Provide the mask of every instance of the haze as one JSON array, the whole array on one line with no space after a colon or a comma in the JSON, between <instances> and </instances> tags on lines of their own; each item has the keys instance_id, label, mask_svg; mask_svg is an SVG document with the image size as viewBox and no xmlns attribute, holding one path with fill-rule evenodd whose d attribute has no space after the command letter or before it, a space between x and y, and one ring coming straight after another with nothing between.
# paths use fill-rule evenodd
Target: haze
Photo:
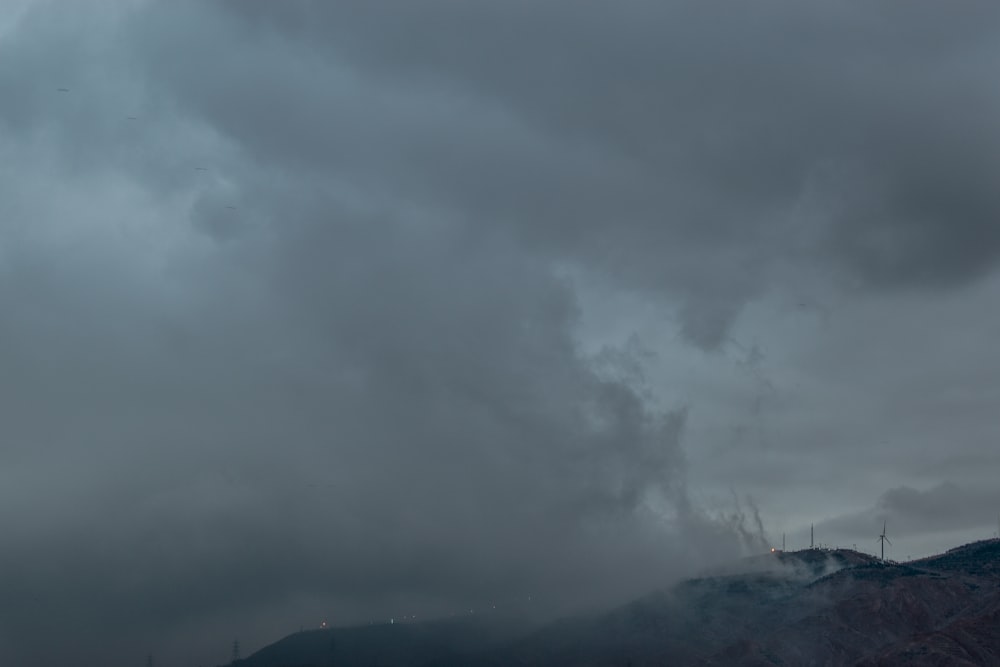
<instances>
[{"instance_id":1,"label":"haze","mask_svg":"<svg viewBox=\"0 0 1000 667\"><path fill-rule=\"evenodd\" d=\"M994 2L754 2L425 1L20 2L5 3L0 31L0 663L25 667L76 664L206 665L224 662L236 637L247 653L300 627L443 615L491 606L546 617L621 602L704 567L779 544L803 548L815 523L817 542L875 551L884 520L898 561L991 535L997 530L1000 297L1000 5Z\"/></svg>"}]
</instances>

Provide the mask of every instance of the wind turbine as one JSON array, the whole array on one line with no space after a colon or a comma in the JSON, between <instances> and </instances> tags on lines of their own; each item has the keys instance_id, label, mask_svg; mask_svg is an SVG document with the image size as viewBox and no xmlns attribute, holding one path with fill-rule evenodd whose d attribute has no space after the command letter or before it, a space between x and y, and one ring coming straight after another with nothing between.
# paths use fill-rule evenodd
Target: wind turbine
<instances>
[{"instance_id":1,"label":"wind turbine","mask_svg":"<svg viewBox=\"0 0 1000 667\"><path fill-rule=\"evenodd\" d=\"M881 544L881 548L882 560L885 561L884 554L884 547L887 542L891 546L891 542L886 536L886 523L884 520L883 530L881 534L878 539Z\"/></svg>"}]
</instances>

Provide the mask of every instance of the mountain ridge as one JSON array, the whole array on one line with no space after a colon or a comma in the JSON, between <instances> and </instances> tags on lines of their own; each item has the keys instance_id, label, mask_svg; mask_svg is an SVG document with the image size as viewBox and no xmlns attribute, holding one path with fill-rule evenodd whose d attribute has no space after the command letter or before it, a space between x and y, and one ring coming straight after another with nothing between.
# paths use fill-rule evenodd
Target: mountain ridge
<instances>
[{"instance_id":1,"label":"mountain ridge","mask_svg":"<svg viewBox=\"0 0 1000 667\"><path fill-rule=\"evenodd\" d=\"M533 631L511 619L487 615L464 619L313 631L291 635L234 664L238 667L308 667L349 666L454 667L468 665L527 667L548 666L755 665L1000 664L1000 539L967 544L937 555L905 563L891 562L849 549L814 549L752 556L648 594L606 612L559 619Z\"/></svg>"}]
</instances>

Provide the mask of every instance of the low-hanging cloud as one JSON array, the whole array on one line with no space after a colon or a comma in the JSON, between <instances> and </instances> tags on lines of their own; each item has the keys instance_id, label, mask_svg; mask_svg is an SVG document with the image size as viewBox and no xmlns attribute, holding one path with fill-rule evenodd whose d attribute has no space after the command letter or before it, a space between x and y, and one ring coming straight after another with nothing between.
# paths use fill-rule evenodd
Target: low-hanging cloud
<instances>
[{"instance_id":1,"label":"low-hanging cloud","mask_svg":"<svg viewBox=\"0 0 1000 667\"><path fill-rule=\"evenodd\" d=\"M825 274L879 291L956 288L991 270L1000 245L985 221L996 218L996 95L977 49L991 53L995 6L982 4L944 22L930 3L881 10L771 2L750 10L703 3L605 5L598 3L226 3L172 6L137 1L100 16L40 1L0 36L0 147L6 154L0 187L0 296L2 300L3 528L13 546L0 556L5 573L2 650L12 664L61 664L69 653L109 659L162 646L225 646L240 629L253 628L263 640L323 613L339 623L389 615L401 608L432 615L485 600L535 600L541 615L607 602L667 581L693 564L767 546L757 507L718 514L701 506L686 474L691 406L658 403L644 372L651 358L638 339L608 345L595 356L581 346L579 287L558 269L567 267L675 312L679 341L693 351L723 349L748 305L780 277ZM66 646L43 649L54 617L74 619ZM934 37L930 55L900 34L919 28ZM760 387L770 386L748 354L747 370Z\"/></svg>"}]
</instances>

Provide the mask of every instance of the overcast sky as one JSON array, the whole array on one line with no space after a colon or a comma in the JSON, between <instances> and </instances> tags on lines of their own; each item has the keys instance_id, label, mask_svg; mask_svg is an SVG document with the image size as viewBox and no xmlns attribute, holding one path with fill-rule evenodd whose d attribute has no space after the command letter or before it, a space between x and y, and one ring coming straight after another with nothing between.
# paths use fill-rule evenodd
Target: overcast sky
<instances>
[{"instance_id":1,"label":"overcast sky","mask_svg":"<svg viewBox=\"0 0 1000 667\"><path fill-rule=\"evenodd\" d=\"M436 615L495 604L549 615L621 601L716 562L781 543L807 547L811 522L819 542L873 551L884 519L899 560L994 535L1000 506L1000 382L1000 86L1000 3L930 1L595 2L576 0L101 3L6 1L0 25L0 662L28 667L62 664L141 664L150 651L162 665L219 664L239 636L246 653L301 627Z\"/></svg>"}]
</instances>

